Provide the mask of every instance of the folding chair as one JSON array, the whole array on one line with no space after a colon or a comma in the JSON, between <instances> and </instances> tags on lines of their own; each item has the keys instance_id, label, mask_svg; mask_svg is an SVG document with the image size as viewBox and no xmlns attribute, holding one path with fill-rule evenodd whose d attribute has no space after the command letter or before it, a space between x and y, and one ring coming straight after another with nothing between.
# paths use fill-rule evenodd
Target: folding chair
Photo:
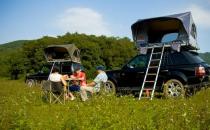
<instances>
[{"instance_id":1,"label":"folding chair","mask_svg":"<svg viewBox=\"0 0 210 130\"><path fill-rule=\"evenodd\" d=\"M65 87L63 87L61 82L54 82L47 80L48 81L43 81L42 86L42 97L47 101L51 103L58 103L65 104L65 100L66 92L63 88Z\"/></svg>"}]
</instances>

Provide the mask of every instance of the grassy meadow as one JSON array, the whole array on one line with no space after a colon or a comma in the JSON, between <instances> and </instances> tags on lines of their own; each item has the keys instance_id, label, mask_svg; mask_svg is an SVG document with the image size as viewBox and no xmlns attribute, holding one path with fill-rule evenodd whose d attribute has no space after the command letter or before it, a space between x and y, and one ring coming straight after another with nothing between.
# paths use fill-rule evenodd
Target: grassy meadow
<instances>
[{"instance_id":1,"label":"grassy meadow","mask_svg":"<svg viewBox=\"0 0 210 130\"><path fill-rule=\"evenodd\" d=\"M124 130L151 130L155 129L164 130L205 130L210 129L210 88L202 90L192 97L185 99L155 99L151 101L147 100L143 100L139 101L131 96L118 97L111 95L96 95L86 102L82 102L78 95L76 100L72 101L68 101L65 105L59 104L50 104L43 101L40 95L40 87L36 86L37 87L27 88L22 80L14 81L4 79L0 79L0 129L35 129L39 130L46 129L52 130L56 129L79 130L101 130L105 129Z\"/></svg>"}]
</instances>

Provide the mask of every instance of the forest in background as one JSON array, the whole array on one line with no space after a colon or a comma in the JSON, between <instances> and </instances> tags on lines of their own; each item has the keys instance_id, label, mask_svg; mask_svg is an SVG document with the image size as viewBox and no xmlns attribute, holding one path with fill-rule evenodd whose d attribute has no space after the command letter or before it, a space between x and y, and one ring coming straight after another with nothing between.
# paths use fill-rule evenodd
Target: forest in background
<instances>
[{"instance_id":1,"label":"forest in background","mask_svg":"<svg viewBox=\"0 0 210 130\"><path fill-rule=\"evenodd\" d=\"M108 69L115 69L120 68L132 57L137 54L134 44L129 38L125 37L124 38L116 37L99 36L82 34L75 33L71 34L72 33L67 33L62 36L53 37L45 36L39 39L33 40L21 40L12 42L5 44L0 45L0 77L7 77L11 76L11 74L16 72L20 74L19 78L20 77L24 77L27 73L33 73L37 72L47 63L45 59L43 49L49 45L68 44L74 44L80 49L82 62L88 76L91 77L95 70L95 66L100 65L104 65ZM210 51L205 53L200 53L200 55L206 62L210 64Z\"/></svg>"},{"instance_id":2,"label":"forest in background","mask_svg":"<svg viewBox=\"0 0 210 130\"><path fill-rule=\"evenodd\" d=\"M95 70L95 66L100 65L104 65L108 69L113 69L120 68L125 63L132 57L137 54L133 42L128 38L112 37L100 36L80 34L76 33L71 34L67 32L64 36L51 37L45 36L39 39L33 40L22 40L0 45L0 76L5 76L9 77L13 73L19 73L22 77L28 73L34 73L40 70L41 67L46 64L46 62L43 49L49 45L68 44L74 44L80 49L82 62L88 76L91 77Z\"/></svg>"}]
</instances>

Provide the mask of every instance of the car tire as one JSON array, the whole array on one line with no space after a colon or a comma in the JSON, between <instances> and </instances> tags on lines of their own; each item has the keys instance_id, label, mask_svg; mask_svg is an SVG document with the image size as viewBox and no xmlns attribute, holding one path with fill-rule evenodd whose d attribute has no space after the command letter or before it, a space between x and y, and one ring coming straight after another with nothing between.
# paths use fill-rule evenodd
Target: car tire
<instances>
[{"instance_id":1,"label":"car tire","mask_svg":"<svg viewBox=\"0 0 210 130\"><path fill-rule=\"evenodd\" d=\"M171 79L167 81L164 85L164 96L167 98L172 98L183 97L185 96L185 92L184 85L179 80L175 79Z\"/></svg>"},{"instance_id":2,"label":"car tire","mask_svg":"<svg viewBox=\"0 0 210 130\"><path fill-rule=\"evenodd\" d=\"M105 83L104 83L103 87L103 91L108 94L115 94L116 92L116 87L114 83L110 80L109 80Z\"/></svg>"},{"instance_id":3,"label":"car tire","mask_svg":"<svg viewBox=\"0 0 210 130\"><path fill-rule=\"evenodd\" d=\"M35 81L32 79L27 79L26 81L26 85L29 87L31 87L35 86Z\"/></svg>"}]
</instances>

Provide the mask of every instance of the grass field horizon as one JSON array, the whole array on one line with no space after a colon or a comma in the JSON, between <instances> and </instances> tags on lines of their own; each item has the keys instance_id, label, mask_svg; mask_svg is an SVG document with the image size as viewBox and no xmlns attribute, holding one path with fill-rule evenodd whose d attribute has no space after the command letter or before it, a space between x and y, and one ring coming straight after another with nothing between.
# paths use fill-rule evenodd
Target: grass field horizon
<instances>
[{"instance_id":1,"label":"grass field horizon","mask_svg":"<svg viewBox=\"0 0 210 130\"><path fill-rule=\"evenodd\" d=\"M1 113L0 122L0 129L58 129L81 130L121 129L148 130L158 129L163 130L179 129L188 130L194 129L195 130L199 129L204 130L210 129L210 88L204 89L200 91L190 98L182 99L165 99L143 100L140 101L131 96L125 96L119 97L112 95L94 95L91 99L86 102L82 102L78 95L76 101L68 101L65 105L59 104L51 104L44 102L41 97L41 90L38 86L29 88L25 85L23 80L16 80L0 79L0 109Z\"/></svg>"}]
</instances>

